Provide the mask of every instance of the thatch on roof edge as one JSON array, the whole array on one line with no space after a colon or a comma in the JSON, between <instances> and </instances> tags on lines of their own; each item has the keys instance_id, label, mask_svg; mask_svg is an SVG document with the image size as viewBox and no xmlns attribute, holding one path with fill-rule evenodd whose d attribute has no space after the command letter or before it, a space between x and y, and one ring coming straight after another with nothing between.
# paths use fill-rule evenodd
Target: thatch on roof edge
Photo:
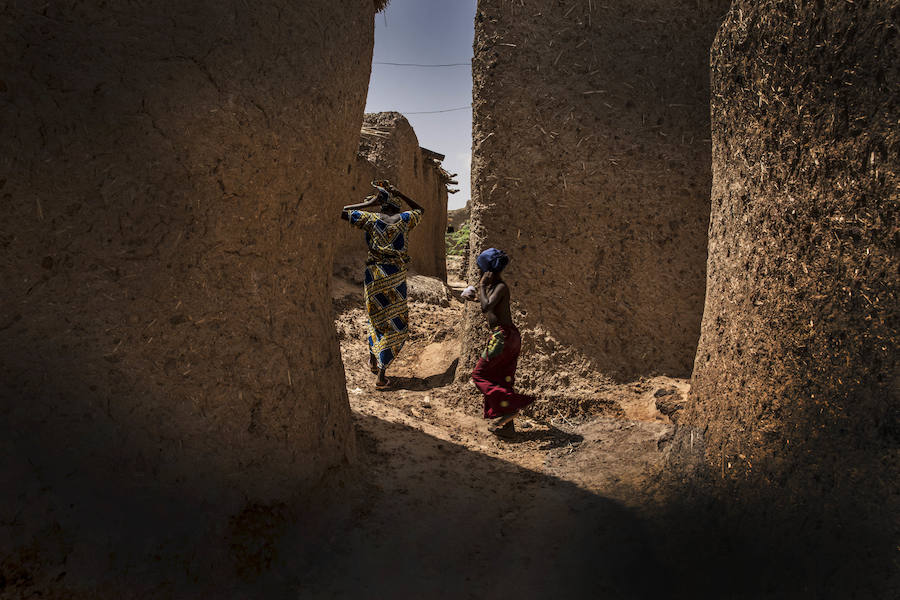
<instances>
[{"instance_id":1,"label":"thatch on roof edge","mask_svg":"<svg viewBox=\"0 0 900 600\"><path fill-rule=\"evenodd\" d=\"M383 138L388 137L389 133L387 130L379 128L363 125L360 131L361 137L378 137Z\"/></svg>"},{"instance_id":2,"label":"thatch on roof edge","mask_svg":"<svg viewBox=\"0 0 900 600\"><path fill-rule=\"evenodd\" d=\"M389 4L390 0L374 0L374 5L376 13L383 11L386 7Z\"/></svg>"},{"instance_id":3,"label":"thatch on roof edge","mask_svg":"<svg viewBox=\"0 0 900 600\"><path fill-rule=\"evenodd\" d=\"M445 160L445 155L436 152L420 146L420 149L424 155L428 158L435 160L439 162Z\"/></svg>"}]
</instances>

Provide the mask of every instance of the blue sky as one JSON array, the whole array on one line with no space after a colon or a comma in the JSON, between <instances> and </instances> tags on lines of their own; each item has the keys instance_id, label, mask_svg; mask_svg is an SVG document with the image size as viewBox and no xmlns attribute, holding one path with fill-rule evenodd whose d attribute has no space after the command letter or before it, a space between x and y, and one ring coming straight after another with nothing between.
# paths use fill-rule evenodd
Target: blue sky
<instances>
[{"instance_id":1,"label":"blue sky","mask_svg":"<svg viewBox=\"0 0 900 600\"><path fill-rule=\"evenodd\" d=\"M385 12L376 15L375 47L366 112L397 111L405 115L415 130L420 145L446 155L443 165L448 172L458 173L459 193L449 196L449 209L462 207L470 197L471 126L471 98L472 84L470 62L473 53L474 17L477 0L391 0ZM432 64L467 63L466 66L440 67L434 68L386 65L381 62ZM415 112L451 109L465 106L466 110L429 114L410 114Z\"/></svg>"}]
</instances>

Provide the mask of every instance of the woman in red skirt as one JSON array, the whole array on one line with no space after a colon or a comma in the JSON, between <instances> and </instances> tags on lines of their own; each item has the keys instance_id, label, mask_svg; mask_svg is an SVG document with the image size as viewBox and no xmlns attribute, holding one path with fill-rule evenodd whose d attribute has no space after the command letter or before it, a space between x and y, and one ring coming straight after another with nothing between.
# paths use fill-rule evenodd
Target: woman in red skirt
<instances>
[{"instance_id":1,"label":"woman in red skirt","mask_svg":"<svg viewBox=\"0 0 900 600\"><path fill-rule=\"evenodd\" d=\"M473 382L484 395L484 418L490 419L489 429L496 433L512 429L513 419L521 408L533 402L534 397L514 393L515 372L521 348L521 335L511 320L509 288L499 275L510 260L502 250L491 248L478 255L477 264L482 274L476 290L470 289L464 296L473 301L478 301L492 331L487 346L472 373Z\"/></svg>"}]
</instances>

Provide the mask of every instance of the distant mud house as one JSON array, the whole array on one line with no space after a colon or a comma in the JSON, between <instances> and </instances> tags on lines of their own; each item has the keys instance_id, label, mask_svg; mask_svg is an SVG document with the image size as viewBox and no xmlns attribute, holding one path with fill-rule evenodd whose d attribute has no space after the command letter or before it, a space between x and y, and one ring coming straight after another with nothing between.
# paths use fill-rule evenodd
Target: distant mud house
<instances>
[{"instance_id":1,"label":"distant mud house","mask_svg":"<svg viewBox=\"0 0 900 600\"><path fill-rule=\"evenodd\" d=\"M425 208L426 214L421 223L410 235L410 269L419 274L446 280L446 261L444 236L447 220L448 184L454 181L441 166L443 155L419 146L415 133L405 117L395 112L366 114L362 129L358 154L350 169L352 181L351 192L344 200L344 204L360 202L374 191L370 183L376 179L386 179ZM366 249L362 233L339 222L333 226L338 229L335 258L335 272L361 281L362 273L361 264L365 261Z\"/></svg>"}]
</instances>

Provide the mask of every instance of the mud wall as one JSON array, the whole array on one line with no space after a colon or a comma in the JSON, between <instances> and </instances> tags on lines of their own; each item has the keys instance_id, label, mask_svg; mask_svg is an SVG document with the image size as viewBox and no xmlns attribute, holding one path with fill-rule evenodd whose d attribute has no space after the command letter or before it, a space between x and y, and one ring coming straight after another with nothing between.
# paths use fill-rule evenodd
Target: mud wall
<instances>
[{"instance_id":1,"label":"mud wall","mask_svg":"<svg viewBox=\"0 0 900 600\"><path fill-rule=\"evenodd\" d=\"M512 258L508 275L513 295L528 327L540 326L561 344L579 351L604 372L622 377L654 373L688 376L695 353L703 305L710 180L708 49L729 1L706 2L659 0L588 2L548 0L524 3L480 0L476 17L474 79L472 253L491 246L504 248ZM469 346L481 344L480 336L469 333Z\"/></svg>"},{"instance_id":2,"label":"mud wall","mask_svg":"<svg viewBox=\"0 0 900 600\"><path fill-rule=\"evenodd\" d=\"M366 256L364 233L339 218L340 206L328 226L333 229L335 244L335 252L332 272L334 276L361 284L363 280L363 272ZM361 202L374 191L371 185L372 181L378 178L376 168L362 155L358 153L354 160L350 175L351 183L349 194L341 199L341 206Z\"/></svg>"},{"instance_id":3,"label":"mud wall","mask_svg":"<svg viewBox=\"0 0 900 600\"><path fill-rule=\"evenodd\" d=\"M457 231L470 217L470 204L468 201L464 207L457 209L448 211L448 226L452 226Z\"/></svg>"},{"instance_id":4,"label":"mud wall","mask_svg":"<svg viewBox=\"0 0 900 600\"><path fill-rule=\"evenodd\" d=\"M447 219L447 191L446 180L437 164L423 155L414 131L404 116L397 112L366 113L364 125L366 131L360 140L359 153L351 176L354 181L350 195L343 204L358 203L373 192L372 179L388 179L398 188L425 208L425 217L412 233L409 250L411 258L410 269L420 274L446 280L446 261L444 235ZM365 260L366 251L363 233L339 220L337 227L337 248L334 273L362 282L362 266ZM404 210L408 209L404 202Z\"/></svg>"},{"instance_id":5,"label":"mud wall","mask_svg":"<svg viewBox=\"0 0 900 600\"><path fill-rule=\"evenodd\" d=\"M762 2L736 2L718 36L712 53L713 185L706 303L686 423L705 439L705 460L718 478L748 480L791 492L782 497L819 497L812 505L822 508L838 500L871 496L878 505L897 504L897 449L900 442L898 383L898 243L900 191L900 96L900 49L895 21L900 7L897 1L854 4L832 1L799 5L793 2L770 0ZM861 516L868 511L856 504L843 516Z\"/></svg>"},{"instance_id":6,"label":"mud wall","mask_svg":"<svg viewBox=\"0 0 900 600\"><path fill-rule=\"evenodd\" d=\"M103 3L8 2L2 6L0 112L5 131L0 142L0 286L0 374L3 487L19 494L4 494L4 515L47 509L57 520L109 518L145 501L154 512L214 499L216 510L249 501L272 501L292 494L354 452L350 415L328 294L334 242L321 223L330 221L350 189L348 166L353 165L363 114L373 41L373 5L370 0L248 3L146 1L115 11ZM155 527L152 516L142 526Z\"/></svg>"}]
</instances>

